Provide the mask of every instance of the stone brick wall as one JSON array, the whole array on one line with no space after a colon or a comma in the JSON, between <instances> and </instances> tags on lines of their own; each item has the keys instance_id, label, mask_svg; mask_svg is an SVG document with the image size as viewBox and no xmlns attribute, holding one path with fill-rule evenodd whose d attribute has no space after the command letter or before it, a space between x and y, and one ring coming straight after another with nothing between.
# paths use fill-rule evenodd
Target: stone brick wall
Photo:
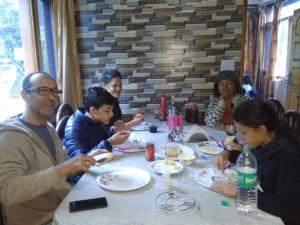
<instances>
[{"instance_id":1,"label":"stone brick wall","mask_svg":"<svg viewBox=\"0 0 300 225\"><path fill-rule=\"evenodd\" d=\"M99 77L102 71L107 68L118 69L123 75L123 91L120 100L123 113L134 111L138 107L145 106L149 112L157 112L161 93L166 94L169 101L173 101L182 104L191 97L197 100L200 111L204 109L212 94L213 82L216 75L220 69L221 59L235 59L235 70L240 71L241 45L241 37L243 22L244 0L98 0L78 0L77 8L75 13L76 17L77 37L81 72L84 89L99 82Z\"/></svg>"}]
</instances>

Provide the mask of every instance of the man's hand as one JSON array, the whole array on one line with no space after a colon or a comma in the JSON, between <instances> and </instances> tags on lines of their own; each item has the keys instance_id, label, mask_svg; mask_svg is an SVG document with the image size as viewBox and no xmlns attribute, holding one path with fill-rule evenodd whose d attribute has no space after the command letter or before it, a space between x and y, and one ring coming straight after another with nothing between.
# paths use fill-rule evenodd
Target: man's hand
<instances>
[{"instance_id":1,"label":"man's hand","mask_svg":"<svg viewBox=\"0 0 300 225\"><path fill-rule=\"evenodd\" d=\"M222 153L214 157L213 157L212 161L215 167L223 172L227 163L228 163L229 153L228 151L223 151Z\"/></svg>"},{"instance_id":2,"label":"man's hand","mask_svg":"<svg viewBox=\"0 0 300 225\"><path fill-rule=\"evenodd\" d=\"M107 139L110 143L111 145L115 145L124 143L128 138L130 134L131 133L127 130L128 131L121 131L116 133L109 138Z\"/></svg>"},{"instance_id":3,"label":"man's hand","mask_svg":"<svg viewBox=\"0 0 300 225\"><path fill-rule=\"evenodd\" d=\"M79 155L75 157L73 157L62 163L54 167L58 175L62 177L71 175L76 173L80 171L87 171L90 167L96 163L95 159L94 159L90 156L82 154Z\"/></svg>"}]
</instances>

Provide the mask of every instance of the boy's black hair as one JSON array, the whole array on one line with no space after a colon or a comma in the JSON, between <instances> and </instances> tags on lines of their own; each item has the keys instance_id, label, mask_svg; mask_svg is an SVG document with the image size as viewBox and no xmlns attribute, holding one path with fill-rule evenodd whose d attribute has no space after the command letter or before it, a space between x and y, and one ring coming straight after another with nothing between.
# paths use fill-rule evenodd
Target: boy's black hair
<instances>
[{"instance_id":1,"label":"boy's black hair","mask_svg":"<svg viewBox=\"0 0 300 225\"><path fill-rule=\"evenodd\" d=\"M84 106L86 111L89 112L90 112L90 107L94 107L97 109L104 105L114 105L115 99L111 94L104 89L100 87L90 87L86 92L84 98Z\"/></svg>"}]
</instances>

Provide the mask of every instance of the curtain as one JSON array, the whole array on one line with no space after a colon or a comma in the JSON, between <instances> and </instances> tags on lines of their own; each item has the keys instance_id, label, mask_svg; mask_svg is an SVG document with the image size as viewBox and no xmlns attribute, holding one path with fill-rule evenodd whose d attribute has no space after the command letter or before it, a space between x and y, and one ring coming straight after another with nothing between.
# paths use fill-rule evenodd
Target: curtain
<instances>
[{"instance_id":1,"label":"curtain","mask_svg":"<svg viewBox=\"0 0 300 225\"><path fill-rule=\"evenodd\" d=\"M268 67L266 72L264 90L264 94L263 99L268 99L269 97L273 97L273 93L272 82L274 74L274 70L276 61L277 48L278 24L279 26L280 11L281 5L280 1L276 1L274 4L274 9L272 25L271 37L271 41L269 51L269 58Z\"/></svg>"},{"instance_id":2,"label":"curtain","mask_svg":"<svg viewBox=\"0 0 300 225\"><path fill-rule=\"evenodd\" d=\"M255 60L253 78L254 82L253 83L257 89L259 93L260 99L262 96L262 90L264 90L264 79L265 73L263 69L264 68L265 58L265 29L264 29L266 21L266 15L264 10L260 9L259 12L258 26L256 35L257 35L256 41L256 45Z\"/></svg>"},{"instance_id":3,"label":"curtain","mask_svg":"<svg viewBox=\"0 0 300 225\"><path fill-rule=\"evenodd\" d=\"M22 42L22 46L24 49L25 54L26 52L26 59L28 60L24 60L25 74L26 75L33 72L39 71L38 53L36 40L37 40L35 27L34 25L35 23L33 2L30 0L19 0L19 8L20 6L19 14L20 18L22 18L20 21L20 25Z\"/></svg>"},{"instance_id":4,"label":"curtain","mask_svg":"<svg viewBox=\"0 0 300 225\"><path fill-rule=\"evenodd\" d=\"M248 74L254 77L256 55L257 35L258 31L259 15L259 10L258 6L256 7L248 8L247 11L247 16L246 20L247 22L246 34L245 49L244 70L245 74Z\"/></svg>"},{"instance_id":5,"label":"curtain","mask_svg":"<svg viewBox=\"0 0 300 225\"><path fill-rule=\"evenodd\" d=\"M55 45L55 49L57 76L58 85L63 91L62 100L61 98L62 103L69 103L74 109L82 104L82 90L80 72L76 39L75 21L74 6L74 0L52 0L53 20L53 25Z\"/></svg>"}]
</instances>

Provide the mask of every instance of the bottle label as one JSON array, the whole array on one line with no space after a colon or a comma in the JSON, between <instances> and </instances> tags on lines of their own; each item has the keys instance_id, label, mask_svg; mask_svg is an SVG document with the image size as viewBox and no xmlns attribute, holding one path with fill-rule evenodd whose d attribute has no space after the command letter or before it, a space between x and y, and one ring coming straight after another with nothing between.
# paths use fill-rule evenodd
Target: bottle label
<instances>
[{"instance_id":1,"label":"bottle label","mask_svg":"<svg viewBox=\"0 0 300 225\"><path fill-rule=\"evenodd\" d=\"M241 171L238 169L237 174L237 181L239 186L246 188L255 188L257 183L257 179L256 170L252 169L252 171L251 172L247 172Z\"/></svg>"}]
</instances>

